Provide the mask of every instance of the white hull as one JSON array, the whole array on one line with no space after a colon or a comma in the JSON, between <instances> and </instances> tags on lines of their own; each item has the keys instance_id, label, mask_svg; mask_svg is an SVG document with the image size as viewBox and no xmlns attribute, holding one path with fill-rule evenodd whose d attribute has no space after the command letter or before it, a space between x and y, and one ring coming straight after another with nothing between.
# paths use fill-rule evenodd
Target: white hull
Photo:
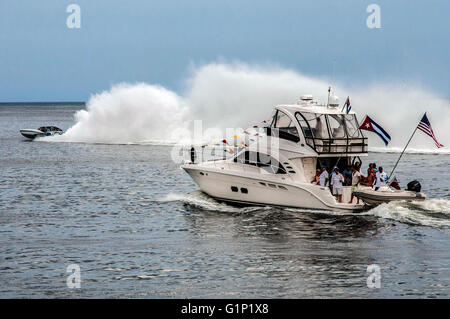
<instances>
[{"instance_id":1,"label":"white hull","mask_svg":"<svg viewBox=\"0 0 450 319\"><path fill-rule=\"evenodd\" d=\"M38 136L44 136L44 132L41 131L36 129L21 129L20 132L24 137L28 138L33 139Z\"/></svg>"},{"instance_id":2,"label":"white hull","mask_svg":"<svg viewBox=\"0 0 450 319\"><path fill-rule=\"evenodd\" d=\"M375 206L379 205L383 203L388 203L394 201L423 201L426 199L426 195L423 193L404 190L392 190L389 188L384 188L377 191L370 189L366 189L355 192L355 195L371 206Z\"/></svg>"},{"instance_id":3,"label":"white hull","mask_svg":"<svg viewBox=\"0 0 450 319\"><path fill-rule=\"evenodd\" d=\"M344 187L343 203L338 203L328 188L311 184L299 183L288 181L282 181L267 175L260 175L250 176L250 174L243 175L236 172L222 171L212 168L207 168L196 165L188 164L181 166L193 179L203 192L214 198L227 201L241 203L250 203L260 205L268 205L319 210L329 210L343 212L349 212L363 210L364 204L344 204L350 200L350 188ZM233 191L231 187L235 187L238 191ZM356 203L356 197L354 201Z\"/></svg>"},{"instance_id":4,"label":"white hull","mask_svg":"<svg viewBox=\"0 0 450 319\"><path fill-rule=\"evenodd\" d=\"M64 132L62 130L54 126L43 126L38 129L20 129L20 133L25 137L31 139L33 139L39 136L51 136L56 134L60 135Z\"/></svg>"}]
</instances>

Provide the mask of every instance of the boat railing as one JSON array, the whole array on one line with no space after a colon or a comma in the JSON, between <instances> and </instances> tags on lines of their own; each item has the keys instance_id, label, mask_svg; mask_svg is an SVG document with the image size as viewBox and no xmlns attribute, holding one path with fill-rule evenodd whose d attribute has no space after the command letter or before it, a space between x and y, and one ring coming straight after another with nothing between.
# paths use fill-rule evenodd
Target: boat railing
<instances>
[{"instance_id":1,"label":"boat railing","mask_svg":"<svg viewBox=\"0 0 450 319\"><path fill-rule=\"evenodd\" d=\"M314 148L317 153L322 154L348 153L350 154L355 153L368 153L368 148L367 137L349 138L351 137L331 138L306 137L306 143L313 148Z\"/></svg>"},{"instance_id":2,"label":"boat railing","mask_svg":"<svg viewBox=\"0 0 450 319\"><path fill-rule=\"evenodd\" d=\"M317 153L322 154L347 153L368 153L368 148L367 137L337 137L333 138L327 137L323 138L319 137L313 137L309 133L305 138L307 144L313 148ZM285 139L297 143L301 140L299 137L289 133L282 131L284 130L270 128L266 127L265 130L267 135L277 137L281 139Z\"/></svg>"},{"instance_id":3,"label":"boat railing","mask_svg":"<svg viewBox=\"0 0 450 319\"><path fill-rule=\"evenodd\" d=\"M195 163L223 161L234 157L236 153L240 151L243 147L229 147L227 148L223 146L196 146L192 145L183 147L183 157L185 163Z\"/></svg>"}]
</instances>

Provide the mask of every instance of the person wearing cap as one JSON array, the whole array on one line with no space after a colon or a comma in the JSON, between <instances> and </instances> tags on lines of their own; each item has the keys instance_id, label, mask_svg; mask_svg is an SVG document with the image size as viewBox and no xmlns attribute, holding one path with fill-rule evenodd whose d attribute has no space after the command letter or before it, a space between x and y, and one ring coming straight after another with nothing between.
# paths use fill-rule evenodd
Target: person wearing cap
<instances>
[{"instance_id":1,"label":"person wearing cap","mask_svg":"<svg viewBox=\"0 0 450 319\"><path fill-rule=\"evenodd\" d=\"M331 184L333 187L333 195L337 198L339 203L342 203L342 185L344 181L344 179L343 175L339 172L339 168L335 166L334 170L335 174L334 173L331 180Z\"/></svg>"},{"instance_id":2,"label":"person wearing cap","mask_svg":"<svg viewBox=\"0 0 450 319\"><path fill-rule=\"evenodd\" d=\"M322 172L319 179L320 185L320 186L324 187L328 187L329 175L326 169L326 166L322 166Z\"/></svg>"}]
</instances>

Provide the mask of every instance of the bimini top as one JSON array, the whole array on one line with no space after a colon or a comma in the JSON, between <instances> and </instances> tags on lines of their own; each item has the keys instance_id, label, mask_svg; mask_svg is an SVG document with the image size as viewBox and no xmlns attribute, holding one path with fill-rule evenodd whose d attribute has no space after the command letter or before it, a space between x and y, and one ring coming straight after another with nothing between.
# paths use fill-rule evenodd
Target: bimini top
<instances>
[{"instance_id":1,"label":"bimini top","mask_svg":"<svg viewBox=\"0 0 450 319\"><path fill-rule=\"evenodd\" d=\"M271 125L266 129L268 135L274 136L311 147L318 155L340 155L345 156L346 154L359 155L366 155L368 151L367 139L360 130L356 116L354 112L345 113L336 103L330 103L331 107L326 105L321 105L313 101L312 98L308 100L300 100L298 104L276 106Z\"/></svg>"}]
</instances>

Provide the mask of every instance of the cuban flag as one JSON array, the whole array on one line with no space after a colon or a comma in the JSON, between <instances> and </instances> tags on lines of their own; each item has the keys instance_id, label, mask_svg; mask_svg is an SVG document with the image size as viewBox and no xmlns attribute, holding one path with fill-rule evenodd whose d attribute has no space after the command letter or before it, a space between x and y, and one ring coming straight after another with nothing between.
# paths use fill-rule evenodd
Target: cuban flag
<instances>
[{"instance_id":1,"label":"cuban flag","mask_svg":"<svg viewBox=\"0 0 450 319\"><path fill-rule=\"evenodd\" d=\"M379 125L368 116L366 114L366 116L363 122L359 128L362 130L365 130L373 132L377 134L383 140L386 145L390 142L391 138L387 132Z\"/></svg>"},{"instance_id":2,"label":"cuban flag","mask_svg":"<svg viewBox=\"0 0 450 319\"><path fill-rule=\"evenodd\" d=\"M348 114L350 112L351 108L349 97L350 96L348 96L344 105L346 108L346 113Z\"/></svg>"}]
</instances>

